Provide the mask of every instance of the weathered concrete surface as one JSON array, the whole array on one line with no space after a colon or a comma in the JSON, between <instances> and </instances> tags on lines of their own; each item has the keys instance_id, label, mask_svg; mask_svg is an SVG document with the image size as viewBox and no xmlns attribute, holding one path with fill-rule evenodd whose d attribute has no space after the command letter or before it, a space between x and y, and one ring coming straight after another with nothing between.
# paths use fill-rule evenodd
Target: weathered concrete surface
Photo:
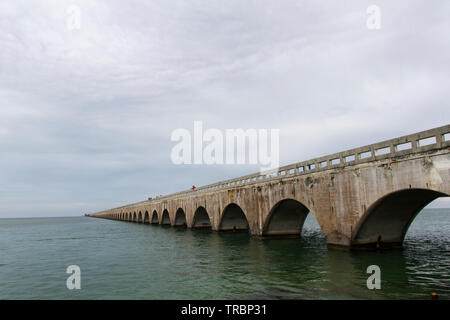
<instances>
[{"instance_id":1,"label":"weathered concrete surface","mask_svg":"<svg viewBox=\"0 0 450 320\"><path fill-rule=\"evenodd\" d=\"M450 141L445 140L450 130L450 124L443 127L316 159L280 168L277 172L277 177L270 177L259 174L243 177L201 188L197 191L187 191L94 214L91 216L128 221L177 225L185 224L189 227L209 227L216 231L247 229L255 236L274 236L299 234L309 210L314 215L329 244L355 247L367 245L400 245L411 222L419 211L430 202L438 197L450 195ZM432 136L436 139L435 144L420 147L419 140ZM375 151L388 145L392 149L388 154L379 155ZM396 145L411 142L411 149L398 151ZM370 152L370 157L363 159L360 153ZM341 159L338 165L331 164L333 159ZM354 154L353 161L344 160ZM310 168L312 163L315 167L305 172L306 168Z\"/></svg>"}]
</instances>

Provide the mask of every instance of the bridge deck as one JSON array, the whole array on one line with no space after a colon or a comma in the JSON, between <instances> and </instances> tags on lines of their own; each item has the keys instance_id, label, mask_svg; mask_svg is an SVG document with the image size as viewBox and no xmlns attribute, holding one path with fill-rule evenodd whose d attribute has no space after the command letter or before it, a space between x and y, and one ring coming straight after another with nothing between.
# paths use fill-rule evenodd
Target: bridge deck
<instances>
[{"instance_id":1,"label":"bridge deck","mask_svg":"<svg viewBox=\"0 0 450 320\"><path fill-rule=\"evenodd\" d=\"M434 150L443 149L450 147L450 124L440 127L372 144L296 163L280 167L276 169L268 170L214 183L196 188L195 192L210 192L269 181L273 181L288 177L300 176L327 170L339 168L386 159L390 159ZM159 201L192 194L193 190L189 189L162 196L158 196L151 200L146 200L107 210L119 209L134 206L139 206L148 204L154 201Z\"/></svg>"}]
</instances>

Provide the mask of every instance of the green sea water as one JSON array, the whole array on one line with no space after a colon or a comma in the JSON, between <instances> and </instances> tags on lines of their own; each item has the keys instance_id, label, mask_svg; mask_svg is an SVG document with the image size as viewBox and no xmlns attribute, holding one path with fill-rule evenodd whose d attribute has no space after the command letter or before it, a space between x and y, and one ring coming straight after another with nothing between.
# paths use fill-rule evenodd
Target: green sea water
<instances>
[{"instance_id":1,"label":"green sea water","mask_svg":"<svg viewBox=\"0 0 450 320\"><path fill-rule=\"evenodd\" d=\"M300 239L255 239L244 233L218 233L206 230L193 230L82 217L13 219L0 219L0 299L429 299L431 292L438 292L440 299L450 299L450 209L426 209L418 215L408 232L403 249L380 251L352 251L329 248L314 218L309 214ZM78 265L81 271L81 290L69 290L66 286L67 275L66 268L70 265ZM369 265L378 265L381 270L381 290L369 290L365 283L370 275L365 272Z\"/></svg>"}]
</instances>

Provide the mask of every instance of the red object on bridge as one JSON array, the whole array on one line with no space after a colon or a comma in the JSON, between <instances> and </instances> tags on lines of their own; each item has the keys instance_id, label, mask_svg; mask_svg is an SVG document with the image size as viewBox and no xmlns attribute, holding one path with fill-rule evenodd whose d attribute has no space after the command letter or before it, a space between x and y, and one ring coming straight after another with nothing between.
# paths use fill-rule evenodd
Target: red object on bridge
<instances>
[{"instance_id":1,"label":"red object on bridge","mask_svg":"<svg viewBox=\"0 0 450 320\"><path fill-rule=\"evenodd\" d=\"M194 184L192 187L192 190L195 190L196 188L196 186Z\"/></svg>"}]
</instances>

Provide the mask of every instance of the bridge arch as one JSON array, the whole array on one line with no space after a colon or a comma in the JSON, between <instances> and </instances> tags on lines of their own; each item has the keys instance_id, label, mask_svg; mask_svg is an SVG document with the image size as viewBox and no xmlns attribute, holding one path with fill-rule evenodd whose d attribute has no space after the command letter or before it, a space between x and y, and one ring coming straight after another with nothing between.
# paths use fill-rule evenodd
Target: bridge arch
<instances>
[{"instance_id":1,"label":"bridge arch","mask_svg":"<svg viewBox=\"0 0 450 320\"><path fill-rule=\"evenodd\" d=\"M148 211L145 211L144 218L143 224L144 222L144 224L148 224L150 223L149 220L149 215Z\"/></svg>"},{"instance_id":2,"label":"bridge arch","mask_svg":"<svg viewBox=\"0 0 450 320\"><path fill-rule=\"evenodd\" d=\"M211 223L210 218L206 210L203 206L199 206L196 210L193 217L192 228L211 228Z\"/></svg>"},{"instance_id":3,"label":"bridge arch","mask_svg":"<svg viewBox=\"0 0 450 320\"><path fill-rule=\"evenodd\" d=\"M136 222L137 220L137 216L135 211L133 214L133 220L131 221Z\"/></svg>"},{"instance_id":4,"label":"bridge arch","mask_svg":"<svg viewBox=\"0 0 450 320\"><path fill-rule=\"evenodd\" d=\"M273 206L266 219L263 229L263 236L285 236L300 235L306 218L310 211L305 205L295 199L287 198L280 201Z\"/></svg>"},{"instance_id":5,"label":"bridge arch","mask_svg":"<svg viewBox=\"0 0 450 320\"><path fill-rule=\"evenodd\" d=\"M396 191L388 194L375 201L365 212L358 222L352 235L351 244L353 247L362 246L401 246L410 225L419 212L428 204L439 197L447 197L448 195L434 190L413 188Z\"/></svg>"},{"instance_id":6,"label":"bridge arch","mask_svg":"<svg viewBox=\"0 0 450 320\"><path fill-rule=\"evenodd\" d=\"M167 209L164 209L163 212L161 222L162 225L169 225L171 224L170 217L169 213Z\"/></svg>"},{"instance_id":7,"label":"bridge arch","mask_svg":"<svg viewBox=\"0 0 450 320\"><path fill-rule=\"evenodd\" d=\"M151 223L152 224L157 224L159 223L158 214L156 210L154 210L152 214Z\"/></svg>"},{"instance_id":8,"label":"bridge arch","mask_svg":"<svg viewBox=\"0 0 450 320\"><path fill-rule=\"evenodd\" d=\"M231 203L225 207L222 214L218 230L221 231L231 231L248 230L249 226L248 221L244 212L238 204Z\"/></svg>"},{"instance_id":9,"label":"bridge arch","mask_svg":"<svg viewBox=\"0 0 450 320\"><path fill-rule=\"evenodd\" d=\"M137 221L138 223L142 223L143 222L142 215L141 211L139 211L138 216L138 220Z\"/></svg>"},{"instance_id":10,"label":"bridge arch","mask_svg":"<svg viewBox=\"0 0 450 320\"><path fill-rule=\"evenodd\" d=\"M175 219L174 226L186 226L186 216L184 211L182 208L178 208L175 215Z\"/></svg>"},{"instance_id":11,"label":"bridge arch","mask_svg":"<svg viewBox=\"0 0 450 320\"><path fill-rule=\"evenodd\" d=\"M131 221L132 221L132 214L130 211L128 214L128 219L126 220Z\"/></svg>"}]
</instances>

